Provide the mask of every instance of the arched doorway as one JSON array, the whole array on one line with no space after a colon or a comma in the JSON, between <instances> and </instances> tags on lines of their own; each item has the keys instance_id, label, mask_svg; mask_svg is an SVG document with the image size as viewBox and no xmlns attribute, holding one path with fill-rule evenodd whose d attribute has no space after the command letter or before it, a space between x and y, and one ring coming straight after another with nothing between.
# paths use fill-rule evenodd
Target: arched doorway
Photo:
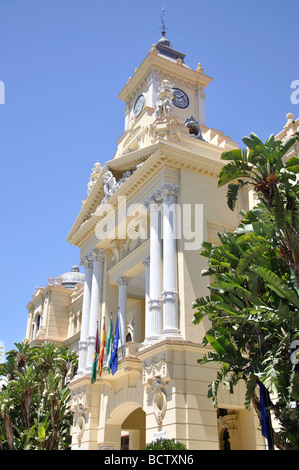
<instances>
[{"instance_id":1,"label":"arched doorway","mask_svg":"<svg viewBox=\"0 0 299 470\"><path fill-rule=\"evenodd\" d=\"M139 450L143 449L145 445L146 423L146 415L138 403L128 403L128 402L119 406L113 410L106 422L105 429L105 442L115 442L116 448L119 450Z\"/></svg>"}]
</instances>

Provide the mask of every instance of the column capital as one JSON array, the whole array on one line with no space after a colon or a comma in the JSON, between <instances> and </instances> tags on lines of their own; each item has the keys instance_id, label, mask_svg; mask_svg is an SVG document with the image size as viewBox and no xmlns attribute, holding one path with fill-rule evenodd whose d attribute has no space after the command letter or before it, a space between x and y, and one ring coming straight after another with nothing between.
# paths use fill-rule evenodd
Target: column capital
<instances>
[{"instance_id":1,"label":"column capital","mask_svg":"<svg viewBox=\"0 0 299 470\"><path fill-rule=\"evenodd\" d=\"M176 202L177 197L179 193L179 186L174 184L165 182L160 186L158 188L155 192L144 201L143 200L143 205L145 209L149 209L149 207L154 205L158 206L162 203L163 203L165 199L170 199L168 198L172 197L174 202Z\"/></svg>"},{"instance_id":2,"label":"column capital","mask_svg":"<svg viewBox=\"0 0 299 470\"><path fill-rule=\"evenodd\" d=\"M160 201L155 199L155 194L150 195L144 202L143 200L143 205L146 210L147 210L151 207L149 206L156 206L161 203L160 202Z\"/></svg>"},{"instance_id":3,"label":"column capital","mask_svg":"<svg viewBox=\"0 0 299 470\"><path fill-rule=\"evenodd\" d=\"M92 258L89 252L88 254L81 258L80 263L81 266L85 268L92 268Z\"/></svg>"},{"instance_id":4,"label":"column capital","mask_svg":"<svg viewBox=\"0 0 299 470\"><path fill-rule=\"evenodd\" d=\"M100 249L95 247L91 251L91 256L93 261L99 262L103 263L105 259L105 251L104 249Z\"/></svg>"},{"instance_id":5,"label":"column capital","mask_svg":"<svg viewBox=\"0 0 299 470\"><path fill-rule=\"evenodd\" d=\"M175 290L168 290L170 291L163 290L161 295L163 303L166 300L173 301L173 302L177 301L178 297L178 292Z\"/></svg>"},{"instance_id":6,"label":"column capital","mask_svg":"<svg viewBox=\"0 0 299 470\"><path fill-rule=\"evenodd\" d=\"M179 194L179 186L171 183L163 183L158 189L155 194L155 198L158 200L162 200L160 201L163 202L170 197L172 197L175 203Z\"/></svg>"},{"instance_id":7,"label":"column capital","mask_svg":"<svg viewBox=\"0 0 299 470\"><path fill-rule=\"evenodd\" d=\"M142 264L146 267L149 267L150 265L150 256L146 256L148 257L145 257L143 261L142 260Z\"/></svg>"},{"instance_id":8,"label":"column capital","mask_svg":"<svg viewBox=\"0 0 299 470\"><path fill-rule=\"evenodd\" d=\"M129 282L130 284L131 278L124 276L122 276L118 278L117 281L116 281L119 286L128 286Z\"/></svg>"}]
</instances>

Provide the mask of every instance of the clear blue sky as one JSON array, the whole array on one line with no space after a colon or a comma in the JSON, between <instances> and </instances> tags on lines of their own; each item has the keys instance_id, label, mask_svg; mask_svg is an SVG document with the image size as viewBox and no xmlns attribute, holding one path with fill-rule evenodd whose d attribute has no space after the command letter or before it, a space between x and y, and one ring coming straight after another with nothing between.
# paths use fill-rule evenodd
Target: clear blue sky
<instances>
[{"instance_id":1,"label":"clear blue sky","mask_svg":"<svg viewBox=\"0 0 299 470\"><path fill-rule=\"evenodd\" d=\"M50 275L58 276L80 260L79 250L68 244L65 239L80 209L92 167L96 161L105 162L114 156L117 139L121 136L124 127L123 110L125 105L116 97L152 47L161 37L160 18L163 2L166 10L167 36L175 49L186 54L186 63L194 69L200 61L206 73L214 79L206 90L206 117L208 126L221 130L240 143L242 137L253 131L265 139L272 133L278 133L285 123L285 115L290 112L299 117L299 106L290 103L291 81L299 79L298 34L299 0L225 0L184 2L180 0L116 0L109 2L97 0L0 0L0 79L5 85L5 104L0 105L1 204L1 276L0 341L4 342L6 352L25 337L27 314L26 306L37 286L45 286Z\"/></svg>"}]
</instances>

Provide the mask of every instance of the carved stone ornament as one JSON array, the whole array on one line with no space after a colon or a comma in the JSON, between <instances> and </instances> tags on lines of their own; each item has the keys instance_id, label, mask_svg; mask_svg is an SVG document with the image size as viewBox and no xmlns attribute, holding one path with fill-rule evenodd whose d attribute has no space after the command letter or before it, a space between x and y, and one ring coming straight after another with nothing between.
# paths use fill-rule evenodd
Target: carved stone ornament
<instances>
[{"instance_id":1,"label":"carved stone ornament","mask_svg":"<svg viewBox=\"0 0 299 470\"><path fill-rule=\"evenodd\" d=\"M148 365L144 360L143 366L142 375L143 380L143 384L148 387L154 392L153 397L153 408L155 417L158 425L161 425L167 410L167 398L166 394L165 389L171 381L171 380L165 355L164 354L159 358L153 357Z\"/></svg>"},{"instance_id":2,"label":"carved stone ornament","mask_svg":"<svg viewBox=\"0 0 299 470\"><path fill-rule=\"evenodd\" d=\"M152 385L152 390L154 391L153 402L153 407L156 420L158 425L161 425L167 410L167 399L165 390L166 384L161 378L157 376L157 377L154 378Z\"/></svg>"},{"instance_id":3,"label":"carved stone ornament","mask_svg":"<svg viewBox=\"0 0 299 470\"><path fill-rule=\"evenodd\" d=\"M162 377L165 382L169 382L170 380L168 373L166 360L164 355L159 359L158 360L156 356L151 359L149 366L145 361L143 364L143 384L150 386L151 386L152 383L155 377L160 376L158 377Z\"/></svg>"},{"instance_id":4,"label":"carved stone ornament","mask_svg":"<svg viewBox=\"0 0 299 470\"><path fill-rule=\"evenodd\" d=\"M86 385L73 391L71 397L71 409L74 413L74 426L77 432L77 437L79 448L81 445L82 439L87 421L88 421L88 417L86 415L87 409L86 402Z\"/></svg>"},{"instance_id":5,"label":"carved stone ornament","mask_svg":"<svg viewBox=\"0 0 299 470\"><path fill-rule=\"evenodd\" d=\"M76 408L75 410L74 425L76 426L77 430L77 436L78 446L81 447L82 438L84 434L85 429L86 419L85 414L86 410L83 406L79 404Z\"/></svg>"},{"instance_id":6,"label":"carved stone ornament","mask_svg":"<svg viewBox=\"0 0 299 470\"><path fill-rule=\"evenodd\" d=\"M89 195L100 173L102 168L100 163L98 162L96 163L95 163L94 167L90 176L90 179L87 185L87 195Z\"/></svg>"},{"instance_id":7,"label":"carved stone ornament","mask_svg":"<svg viewBox=\"0 0 299 470\"><path fill-rule=\"evenodd\" d=\"M173 119L169 122L168 127L170 136L177 139L179 142L181 139L181 132L177 122L175 119Z\"/></svg>"},{"instance_id":8,"label":"carved stone ornament","mask_svg":"<svg viewBox=\"0 0 299 470\"><path fill-rule=\"evenodd\" d=\"M102 203L104 203L115 193L118 188L118 186L115 178L110 170L109 170L107 171L106 171L103 177L104 181L104 197L102 201Z\"/></svg>"}]
</instances>

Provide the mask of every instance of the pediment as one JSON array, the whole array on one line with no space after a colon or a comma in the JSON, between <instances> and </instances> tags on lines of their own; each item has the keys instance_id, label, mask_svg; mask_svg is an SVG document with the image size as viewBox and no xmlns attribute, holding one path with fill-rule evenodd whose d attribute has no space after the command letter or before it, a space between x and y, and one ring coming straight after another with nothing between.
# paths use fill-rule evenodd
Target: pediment
<instances>
[{"instance_id":1,"label":"pediment","mask_svg":"<svg viewBox=\"0 0 299 470\"><path fill-rule=\"evenodd\" d=\"M90 218L101 204L108 201L116 192L121 186L125 185L130 178L148 158L155 149L147 149L147 152L140 152L136 151L117 159L109 161L104 165L87 198L82 202L82 206L75 222L68 235L67 240L70 241L74 233L76 232L87 223Z\"/></svg>"}]
</instances>

